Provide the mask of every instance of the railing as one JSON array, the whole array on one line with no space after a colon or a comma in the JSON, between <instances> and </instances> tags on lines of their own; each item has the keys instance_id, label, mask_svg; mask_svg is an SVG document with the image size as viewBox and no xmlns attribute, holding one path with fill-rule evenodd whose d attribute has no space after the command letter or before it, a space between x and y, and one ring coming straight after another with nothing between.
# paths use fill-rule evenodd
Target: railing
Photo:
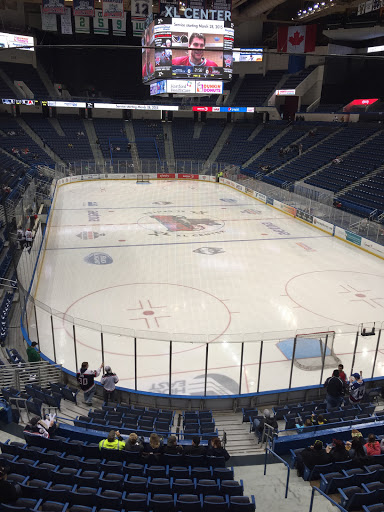
<instances>
[{"instance_id":1,"label":"railing","mask_svg":"<svg viewBox=\"0 0 384 512\"><path fill-rule=\"evenodd\" d=\"M0 367L0 389L4 387L13 387L20 390L25 390L25 386L29 384L37 384L43 387L48 387L50 382L60 382L62 375L62 365L58 364L50 364L46 361L41 361L41 362L17 364L5 365Z\"/></svg>"},{"instance_id":2,"label":"railing","mask_svg":"<svg viewBox=\"0 0 384 512\"><path fill-rule=\"evenodd\" d=\"M312 487L311 499L310 504L309 512L312 512L314 502L314 498L315 492L317 492L324 497L333 505L338 508L341 512L346 512L348 511L339 504L332 499L317 487Z\"/></svg>"},{"instance_id":3,"label":"railing","mask_svg":"<svg viewBox=\"0 0 384 512\"><path fill-rule=\"evenodd\" d=\"M18 270L22 301L22 328L25 339L39 342L42 353L52 362L60 362L69 372L75 372L83 360L88 361L90 351L117 371L125 372L125 388L148 393L174 395L231 396L277 390L322 385L324 371L330 368L325 357L319 357L320 367L313 371L302 371L294 356L296 342L300 337L311 333L323 335L322 342L326 339L333 358L332 367L339 361L339 354L347 372L363 371L365 378L382 378L383 350L381 336L383 325L381 321L376 323L375 333L369 338L362 337L362 326L349 324L325 325L316 328L273 332L233 333L220 332L182 333L152 332L99 324L71 316L70 311L60 312L33 298L35 292L47 239L38 232L30 253L24 252ZM335 210L329 206L258 181L244 178L238 167L221 162L218 166L233 180L255 190L260 186L266 186L271 197L275 191L280 193L286 204L293 203L304 211L320 214ZM277 343L293 339L293 357L289 360L276 361L273 356ZM86 165L74 163L71 168L59 166L57 177L69 176L75 168L96 179L95 171L98 164L94 163L93 171ZM142 347L152 342L151 347L156 347L156 375L152 378L146 369L149 355ZM226 369L222 379L215 369L215 362L219 357ZM279 375L279 379L265 379L273 363L274 375ZM189 371L181 374L176 370L185 366L186 355L188 359ZM183 168L193 169L199 166L200 162L191 162ZM108 168L104 164L102 178L109 177ZM370 357L366 357L366 346L369 340ZM177 161L179 166L186 161ZM150 167L149 160L144 166ZM116 172L115 164L111 172Z\"/></svg>"},{"instance_id":4,"label":"railing","mask_svg":"<svg viewBox=\"0 0 384 512\"><path fill-rule=\"evenodd\" d=\"M266 476L267 465L268 461L268 456L269 452L272 455L285 465L287 469L287 476L285 492L285 499L287 499L288 495L289 487L290 473L291 469L288 463L278 455L271 449L270 449L267 444L265 452L264 467L264 476Z\"/></svg>"}]
</instances>

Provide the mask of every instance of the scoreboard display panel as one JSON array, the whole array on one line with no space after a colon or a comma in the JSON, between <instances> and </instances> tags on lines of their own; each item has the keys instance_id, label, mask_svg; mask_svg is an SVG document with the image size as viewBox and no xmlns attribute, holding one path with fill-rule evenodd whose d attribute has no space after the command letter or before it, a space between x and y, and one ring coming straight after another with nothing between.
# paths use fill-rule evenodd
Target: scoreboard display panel
<instances>
[{"instance_id":1,"label":"scoreboard display panel","mask_svg":"<svg viewBox=\"0 0 384 512\"><path fill-rule=\"evenodd\" d=\"M180 18L158 18L144 32L143 43L143 78L144 82L156 79L169 79L232 80L232 54L234 35L233 25L228 21L207 20Z\"/></svg>"}]
</instances>

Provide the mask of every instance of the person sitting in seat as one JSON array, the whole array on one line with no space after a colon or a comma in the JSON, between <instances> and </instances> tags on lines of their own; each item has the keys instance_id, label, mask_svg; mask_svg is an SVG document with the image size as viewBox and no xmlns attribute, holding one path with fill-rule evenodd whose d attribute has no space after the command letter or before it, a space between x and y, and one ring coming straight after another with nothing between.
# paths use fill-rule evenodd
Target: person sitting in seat
<instances>
[{"instance_id":1,"label":"person sitting in seat","mask_svg":"<svg viewBox=\"0 0 384 512\"><path fill-rule=\"evenodd\" d=\"M338 439L333 439L333 446L330 453L332 457L334 462L341 462L350 459L350 455L343 441Z\"/></svg>"},{"instance_id":2,"label":"person sitting in seat","mask_svg":"<svg viewBox=\"0 0 384 512\"><path fill-rule=\"evenodd\" d=\"M225 448L222 447L221 440L217 437L210 440L210 445L207 451L207 456L222 457L224 457L225 461L229 460L230 456Z\"/></svg>"},{"instance_id":3,"label":"person sitting in seat","mask_svg":"<svg viewBox=\"0 0 384 512\"><path fill-rule=\"evenodd\" d=\"M192 437L192 444L189 446L185 446L184 451L185 454L187 455L200 456L205 455L207 450L205 446L200 446L200 437L197 435Z\"/></svg>"},{"instance_id":4,"label":"person sitting in seat","mask_svg":"<svg viewBox=\"0 0 384 512\"><path fill-rule=\"evenodd\" d=\"M163 453L165 454L172 455L177 455L182 454L183 450L182 446L178 445L177 444L177 439L175 435L171 435L168 439L167 441L167 445L164 449Z\"/></svg>"},{"instance_id":5,"label":"person sitting in seat","mask_svg":"<svg viewBox=\"0 0 384 512\"><path fill-rule=\"evenodd\" d=\"M160 437L155 433L151 433L150 437L149 442L146 446L145 444L144 450L142 454L144 458L148 459L152 456L154 462L158 462L160 459L163 452L163 448L161 444Z\"/></svg>"},{"instance_id":6,"label":"person sitting in seat","mask_svg":"<svg viewBox=\"0 0 384 512\"><path fill-rule=\"evenodd\" d=\"M136 433L131 433L125 443L124 450L126 450L131 452L135 452L141 454L144 449L144 447Z\"/></svg>"},{"instance_id":7,"label":"person sitting in seat","mask_svg":"<svg viewBox=\"0 0 384 512\"><path fill-rule=\"evenodd\" d=\"M25 426L24 433L31 434L46 438L53 438L57 429L57 425L55 422L54 415L49 415L49 417L47 420L43 420L39 417L34 417L29 421L31 422Z\"/></svg>"},{"instance_id":8,"label":"person sitting in seat","mask_svg":"<svg viewBox=\"0 0 384 512\"><path fill-rule=\"evenodd\" d=\"M12 503L22 496L21 487L17 484L12 483L7 481L7 476L9 472L10 468L6 467L0 466L0 502L8 504Z\"/></svg>"},{"instance_id":9,"label":"person sitting in seat","mask_svg":"<svg viewBox=\"0 0 384 512\"><path fill-rule=\"evenodd\" d=\"M122 437L121 436L119 431L111 430L108 435L107 439L105 439L99 442L99 449L108 449L121 450L125 448L125 443Z\"/></svg>"},{"instance_id":10,"label":"person sitting in seat","mask_svg":"<svg viewBox=\"0 0 384 512\"><path fill-rule=\"evenodd\" d=\"M306 448L298 455L296 463L298 476L303 476L304 470L304 466L310 469L317 465L324 465L332 462L332 457L330 453L332 446L327 446L324 450L322 441L316 439L315 444Z\"/></svg>"},{"instance_id":11,"label":"person sitting in seat","mask_svg":"<svg viewBox=\"0 0 384 512\"><path fill-rule=\"evenodd\" d=\"M380 455L381 451L380 442L376 440L376 438L375 434L369 434L368 439L368 441L364 446L365 451L368 456Z\"/></svg>"},{"instance_id":12,"label":"person sitting in seat","mask_svg":"<svg viewBox=\"0 0 384 512\"><path fill-rule=\"evenodd\" d=\"M261 418L257 419L258 423L256 426L256 419L254 423L256 434L258 438L258 441L261 442L264 429L265 425L268 425L274 429L276 432L278 428L278 424L274 417L272 413L268 408L263 411L264 417L265 418Z\"/></svg>"}]
</instances>

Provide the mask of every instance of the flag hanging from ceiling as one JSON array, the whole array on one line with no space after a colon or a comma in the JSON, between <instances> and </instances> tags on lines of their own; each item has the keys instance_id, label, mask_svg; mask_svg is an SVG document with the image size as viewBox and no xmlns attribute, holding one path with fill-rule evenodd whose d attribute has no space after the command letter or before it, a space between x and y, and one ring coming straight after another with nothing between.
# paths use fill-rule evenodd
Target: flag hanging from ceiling
<instances>
[{"instance_id":1,"label":"flag hanging from ceiling","mask_svg":"<svg viewBox=\"0 0 384 512\"><path fill-rule=\"evenodd\" d=\"M65 14L65 9L64 0L42 0L42 13L47 14Z\"/></svg>"},{"instance_id":2,"label":"flag hanging from ceiling","mask_svg":"<svg viewBox=\"0 0 384 512\"><path fill-rule=\"evenodd\" d=\"M306 25L304 26L279 26L278 30L277 47L277 52L298 53L306 53L315 51L316 41L316 33L317 25Z\"/></svg>"},{"instance_id":3,"label":"flag hanging from ceiling","mask_svg":"<svg viewBox=\"0 0 384 512\"><path fill-rule=\"evenodd\" d=\"M124 11L123 0L102 0L102 13L103 17L108 18L124 18Z\"/></svg>"},{"instance_id":4,"label":"flag hanging from ceiling","mask_svg":"<svg viewBox=\"0 0 384 512\"><path fill-rule=\"evenodd\" d=\"M74 16L85 16L94 17L95 13L94 0L73 0L73 12Z\"/></svg>"}]
</instances>

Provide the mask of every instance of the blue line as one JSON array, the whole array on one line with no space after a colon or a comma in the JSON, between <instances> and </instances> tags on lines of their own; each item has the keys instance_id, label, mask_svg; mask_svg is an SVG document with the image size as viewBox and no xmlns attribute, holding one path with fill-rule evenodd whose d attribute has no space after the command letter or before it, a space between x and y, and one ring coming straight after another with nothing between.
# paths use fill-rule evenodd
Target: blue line
<instances>
[{"instance_id":1,"label":"blue line","mask_svg":"<svg viewBox=\"0 0 384 512\"><path fill-rule=\"evenodd\" d=\"M116 245L106 246L67 247L45 249L48 251L64 250L99 249L117 248L128 247L137 247L179 245L198 244L202 244L205 240L195 240L197 241L185 242L157 243L149 244ZM327 238L332 238L331 234L327 235L323 235L308 237L291 237L259 239L252 239L230 240L215 240L205 241L206 244L219 243L246 242L255 242L269 240L275 241L286 240L299 240L304 239Z\"/></svg>"},{"instance_id":2,"label":"blue line","mask_svg":"<svg viewBox=\"0 0 384 512\"><path fill-rule=\"evenodd\" d=\"M141 206L123 207L103 207L91 206L83 208L55 208L54 212L55 211L72 211L95 210L116 210L134 209L165 208L185 208L189 207L197 209L202 208L221 206L225 205L225 207L234 206L244 207L245 206L255 206L254 203L230 204L223 203L216 205L172 205L155 205L145 206L139 207Z\"/></svg>"}]
</instances>

